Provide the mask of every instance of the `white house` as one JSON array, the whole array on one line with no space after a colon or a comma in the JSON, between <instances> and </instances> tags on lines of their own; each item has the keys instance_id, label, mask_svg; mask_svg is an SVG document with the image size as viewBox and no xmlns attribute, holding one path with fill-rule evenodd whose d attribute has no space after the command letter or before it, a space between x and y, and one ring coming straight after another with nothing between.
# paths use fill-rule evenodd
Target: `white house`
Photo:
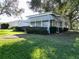
<instances>
[{"instance_id":1,"label":"white house","mask_svg":"<svg viewBox=\"0 0 79 59\"><path fill-rule=\"evenodd\" d=\"M8 24L9 24L9 28L16 27L24 27L28 26L28 22L25 20L13 20L15 21L5 22L0 22L0 27L1 29L1 24L5 24L3 23Z\"/></svg>"},{"instance_id":2,"label":"white house","mask_svg":"<svg viewBox=\"0 0 79 59\"><path fill-rule=\"evenodd\" d=\"M67 31L69 26L69 22L67 18L63 16L50 12L45 12L47 13L42 13L33 15L27 16L27 19L25 20L17 20L10 22L9 23L9 27L11 28L12 27L16 27L23 28L25 31L25 28L27 32L34 32L32 33L36 32L40 33L41 31L41 33L45 31L45 33L51 34L52 33L58 33L63 31Z\"/></svg>"},{"instance_id":3,"label":"white house","mask_svg":"<svg viewBox=\"0 0 79 59\"><path fill-rule=\"evenodd\" d=\"M9 22L9 26L10 28L13 27L22 27L29 26L29 23L25 20L14 20L16 21Z\"/></svg>"},{"instance_id":4,"label":"white house","mask_svg":"<svg viewBox=\"0 0 79 59\"><path fill-rule=\"evenodd\" d=\"M28 16L29 27L33 29L34 27L34 29L37 28L39 29L42 28L41 31L44 27L46 29L49 34L53 32L60 32L66 29L67 31L68 27L69 24L68 23L68 20L65 19L68 19L63 16L61 16L51 12L46 12L48 13L43 13L34 15Z\"/></svg>"}]
</instances>

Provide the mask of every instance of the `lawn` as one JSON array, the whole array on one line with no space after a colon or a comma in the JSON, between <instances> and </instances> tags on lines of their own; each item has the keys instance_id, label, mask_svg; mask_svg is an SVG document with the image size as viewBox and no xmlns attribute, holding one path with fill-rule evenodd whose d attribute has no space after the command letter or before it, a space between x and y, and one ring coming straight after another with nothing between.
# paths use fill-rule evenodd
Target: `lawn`
<instances>
[{"instance_id":1,"label":"lawn","mask_svg":"<svg viewBox=\"0 0 79 59\"><path fill-rule=\"evenodd\" d=\"M47 35L43 35L29 34L25 34L18 32L15 33L9 30L10 33L14 33L12 34L8 34L11 35L15 35L19 38L14 39L16 38L12 39L0 39L0 59L79 59L79 32L72 32L74 31L70 32L67 32L59 34ZM5 30L6 33L8 30Z\"/></svg>"},{"instance_id":2,"label":"lawn","mask_svg":"<svg viewBox=\"0 0 79 59\"><path fill-rule=\"evenodd\" d=\"M11 29L7 30L9 29L3 30L5 29L0 29L0 35L10 35L19 34L23 34L23 32L18 32L14 31Z\"/></svg>"}]
</instances>

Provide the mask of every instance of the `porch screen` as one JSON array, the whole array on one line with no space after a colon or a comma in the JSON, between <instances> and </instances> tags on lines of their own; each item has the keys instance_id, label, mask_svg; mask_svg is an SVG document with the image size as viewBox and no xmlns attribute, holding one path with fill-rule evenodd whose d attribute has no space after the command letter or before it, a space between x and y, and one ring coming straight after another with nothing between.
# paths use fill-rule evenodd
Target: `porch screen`
<instances>
[{"instance_id":1,"label":"porch screen","mask_svg":"<svg viewBox=\"0 0 79 59\"><path fill-rule=\"evenodd\" d=\"M36 21L36 27L41 27L41 21Z\"/></svg>"},{"instance_id":2,"label":"porch screen","mask_svg":"<svg viewBox=\"0 0 79 59\"><path fill-rule=\"evenodd\" d=\"M42 26L44 27L48 27L49 23L48 21L42 21Z\"/></svg>"},{"instance_id":3,"label":"porch screen","mask_svg":"<svg viewBox=\"0 0 79 59\"><path fill-rule=\"evenodd\" d=\"M52 26L56 27L57 25L57 21L53 20L52 22Z\"/></svg>"},{"instance_id":4,"label":"porch screen","mask_svg":"<svg viewBox=\"0 0 79 59\"><path fill-rule=\"evenodd\" d=\"M35 22L31 22L31 27L35 27Z\"/></svg>"}]
</instances>

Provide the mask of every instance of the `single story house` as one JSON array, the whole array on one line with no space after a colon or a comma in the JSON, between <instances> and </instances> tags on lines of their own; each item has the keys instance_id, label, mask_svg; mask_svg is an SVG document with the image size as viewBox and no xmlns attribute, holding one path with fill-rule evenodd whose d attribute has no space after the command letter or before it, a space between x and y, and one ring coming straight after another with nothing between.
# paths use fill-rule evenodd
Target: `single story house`
<instances>
[{"instance_id":1,"label":"single story house","mask_svg":"<svg viewBox=\"0 0 79 59\"><path fill-rule=\"evenodd\" d=\"M27 21L25 20L14 20L16 21L9 22L9 26L10 28L13 27L24 27L29 26Z\"/></svg>"},{"instance_id":2,"label":"single story house","mask_svg":"<svg viewBox=\"0 0 79 59\"><path fill-rule=\"evenodd\" d=\"M9 28L15 28L16 31L24 31L27 26L29 26L29 23L25 20L17 20L7 23L9 24Z\"/></svg>"},{"instance_id":3,"label":"single story house","mask_svg":"<svg viewBox=\"0 0 79 59\"><path fill-rule=\"evenodd\" d=\"M50 12L45 12L47 13L42 13L34 15L29 16L28 15L26 20L17 20L9 22L8 21L9 27L9 28L14 27L19 30L22 29L20 30L24 30L28 32L29 33L33 33L46 34L59 33L65 31L67 31L69 27L69 22L67 17L63 16Z\"/></svg>"},{"instance_id":4,"label":"single story house","mask_svg":"<svg viewBox=\"0 0 79 59\"><path fill-rule=\"evenodd\" d=\"M22 28L28 26L28 22L25 20L13 20L15 21L4 22L0 22L0 28L2 28L2 24L8 24L10 26L7 28L15 28L13 27L18 28L16 27Z\"/></svg>"},{"instance_id":5,"label":"single story house","mask_svg":"<svg viewBox=\"0 0 79 59\"><path fill-rule=\"evenodd\" d=\"M44 34L48 33L49 34L53 33L57 33L65 31L67 31L69 26L68 19L66 17L59 15L56 14L51 12L46 12L48 13L43 13L34 15L28 16L28 21L29 25L26 29L27 32L32 33L36 33L34 32L39 33L43 33L44 31Z\"/></svg>"}]
</instances>

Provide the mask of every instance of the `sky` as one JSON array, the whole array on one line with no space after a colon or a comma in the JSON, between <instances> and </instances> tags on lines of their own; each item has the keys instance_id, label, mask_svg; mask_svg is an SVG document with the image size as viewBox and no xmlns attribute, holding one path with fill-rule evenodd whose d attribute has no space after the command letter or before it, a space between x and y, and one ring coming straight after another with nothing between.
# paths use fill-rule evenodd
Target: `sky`
<instances>
[{"instance_id":1,"label":"sky","mask_svg":"<svg viewBox=\"0 0 79 59\"><path fill-rule=\"evenodd\" d=\"M27 2L32 0L19 0L19 8L21 8L25 9L25 13L22 15L27 15L25 16L31 15L36 13L34 12L30 9L29 8L29 4Z\"/></svg>"},{"instance_id":2,"label":"sky","mask_svg":"<svg viewBox=\"0 0 79 59\"><path fill-rule=\"evenodd\" d=\"M37 12L33 12L30 8L29 10L29 4L27 2L32 0L19 0L19 6L17 7L22 8L25 10L23 14L20 16L24 19L23 20L27 19L26 16L31 16L29 15L37 14ZM16 16L16 18L12 16L13 17L7 17L7 15L5 14L1 15L0 16L0 22L8 22L16 20L19 20L21 18L17 18ZM0 0L1 1L3 0Z\"/></svg>"}]
</instances>

